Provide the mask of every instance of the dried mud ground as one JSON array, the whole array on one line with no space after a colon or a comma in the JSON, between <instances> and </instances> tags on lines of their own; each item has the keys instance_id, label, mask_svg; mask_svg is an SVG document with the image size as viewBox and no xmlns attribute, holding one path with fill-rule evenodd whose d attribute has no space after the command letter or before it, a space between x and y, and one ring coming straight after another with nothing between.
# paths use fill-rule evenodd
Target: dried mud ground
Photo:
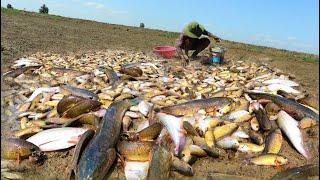
<instances>
[{"instance_id":1,"label":"dried mud ground","mask_svg":"<svg viewBox=\"0 0 320 180\"><path fill-rule=\"evenodd\" d=\"M39 51L63 54L71 52L82 53L107 49L127 49L151 53L154 46L163 44L170 45L174 45L179 35L180 34L170 32L117 25L108 24L84 20L66 18L58 16L42 15L21 11L10 11L1 8L1 73L8 71L8 66L15 60L25 55L29 55ZM271 67L280 69L285 72L295 75L296 81L300 83L304 89L312 95L317 102L317 110L319 106L319 56L293 52L259 46L250 45L228 41L222 41L221 45L227 48L225 59L229 61L234 61L239 60L251 62L264 63ZM265 167L246 165L246 158L239 154L230 152L228 157L223 156L217 159L209 158L201 158L192 165L195 174L191 179L214 179L214 173L225 173L234 175L254 177L258 179L268 179L278 172L288 168L308 164L318 163L319 159L319 128L317 126L302 132L305 136L309 136L307 145L312 151L314 157L309 161L307 161L293 149L292 145L286 140L283 145L281 153L289 159L289 164L281 167ZM71 160L73 148L59 152L47 153L48 158L42 166L34 166L29 164L28 161L23 161L20 166L29 169L22 175L27 179L64 179L66 167ZM6 136L10 130L11 125L7 123L3 112L6 107L1 106L1 136ZM120 167L116 166L110 177L123 179L124 177ZM186 177L172 171L170 177L177 179L187 178ZM311 60L316 62L307 62L306 59ZM197 65L197 62L192 62L193 65Z\"/></svg>"}]
</instances>

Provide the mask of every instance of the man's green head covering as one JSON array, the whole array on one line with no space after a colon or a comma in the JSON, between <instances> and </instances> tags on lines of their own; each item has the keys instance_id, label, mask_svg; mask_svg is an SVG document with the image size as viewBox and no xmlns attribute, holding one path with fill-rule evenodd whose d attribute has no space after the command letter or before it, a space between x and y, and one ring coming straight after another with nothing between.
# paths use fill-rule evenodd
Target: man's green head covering
<instances>
[{"instance_id":1,"label":"man's green head covering","mask_svg":"<svg viewBox=\"0 0 320 180\"><path fill-rule=\"evenodd\" d=\"M205 30L204 27L197 22L194 22L196 21L190 23L183 29L183 33L189 37L194 38L199 38L201 35L202 34L198 35L194 32L197 30L197 29L201 31L202 33Z\"/></svg>"}]
</instances>

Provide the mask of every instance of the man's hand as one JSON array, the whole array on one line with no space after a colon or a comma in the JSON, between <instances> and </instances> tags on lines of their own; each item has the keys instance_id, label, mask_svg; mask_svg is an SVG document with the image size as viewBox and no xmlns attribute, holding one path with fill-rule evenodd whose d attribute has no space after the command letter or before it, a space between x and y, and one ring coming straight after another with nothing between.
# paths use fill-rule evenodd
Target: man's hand
<instances>
[{"instance_id":1,"label":"man's hand","mask_svg":"<svg viewBox=\"0 0 320 180\"><path fill-rule=\"evenodd\" d=\"M218 37L209 32L208 31L208 36L212 38L217 42L221 42L221 39Z\"/></svg>"},{"instance_id":2,"label":"man's hand","mask_svg":"<svg viewBox=\"0 0 320 180\"><path fill-rule=\"evenodd\" d=\"M217 37L213 37L213 39L217 42L221 42L221 39Z\"/></svg>"}]
</instances>

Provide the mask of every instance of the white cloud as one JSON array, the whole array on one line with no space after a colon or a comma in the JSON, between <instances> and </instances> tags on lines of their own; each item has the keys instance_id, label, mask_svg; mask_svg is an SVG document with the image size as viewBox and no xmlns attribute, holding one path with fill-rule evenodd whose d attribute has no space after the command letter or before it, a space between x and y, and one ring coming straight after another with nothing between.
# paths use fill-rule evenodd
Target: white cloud
<instances>
[{"instance_id":1,"label":"white cloud","mask_svg":"<svg viewBox=\"0 0 320 180\"><path fill-rule=\"evenodd\" d=\"M93 7L97 9L101 9L104 8L104 5L100 3L92 2L87 2L86 5L89 6Z\"/></svg>"},{"instance_id":2,"label":"white cloud","mask_svg":"<svg viewBox=\"0 0 320 180\"><path fill-rule=\"evenodd\" d=\"M109 15L113 15L128 14L128 12L127 11L113 10L106 7L105 6L104 4L93 2L88 2L84 4L87 6L92 7L98 10L99 10L103 11Z\"/></svg>"},{"instance_id":3,"label":"white cloud","mask_svg":"<svg viewBox=\"0 0 320 180\"><path fill-rule=\"evenodd\" d=\"M287 40L292 41L294 41L298 38L294 37L288 37Z\"/></svg>"}]
</instances>

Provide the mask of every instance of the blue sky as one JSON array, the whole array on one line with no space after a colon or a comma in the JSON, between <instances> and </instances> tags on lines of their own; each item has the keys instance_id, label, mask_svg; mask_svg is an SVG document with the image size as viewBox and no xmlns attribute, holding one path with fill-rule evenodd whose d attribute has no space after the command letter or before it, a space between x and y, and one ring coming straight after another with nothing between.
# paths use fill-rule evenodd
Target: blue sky
<instances>
[{"instance_id":1,"label":"blue sky","mask_svg":"<svg viewBox=\"0 0 320 180\"><path fill-rule=\"evenodd\" d=\"M59 15L70 17L93 20L103 22L133 26L138 26L140 22L144 22L146 28L159 29L171 31L180 32L188 22L195 20L204 25L207 30L223 39L247 43L267 46L309 53L319 54L319 0L267 0L263 1L259 0L204 0L200 1L182 0L161 0L157 1L147 0L93 0L89 1L75 0L1 0L1 6L6 6L9 2L14 8L21 9L25 9L29 11L38 11L39 7L44 3L49 7L49 13Z\"/></svg>"}]
</instances>

